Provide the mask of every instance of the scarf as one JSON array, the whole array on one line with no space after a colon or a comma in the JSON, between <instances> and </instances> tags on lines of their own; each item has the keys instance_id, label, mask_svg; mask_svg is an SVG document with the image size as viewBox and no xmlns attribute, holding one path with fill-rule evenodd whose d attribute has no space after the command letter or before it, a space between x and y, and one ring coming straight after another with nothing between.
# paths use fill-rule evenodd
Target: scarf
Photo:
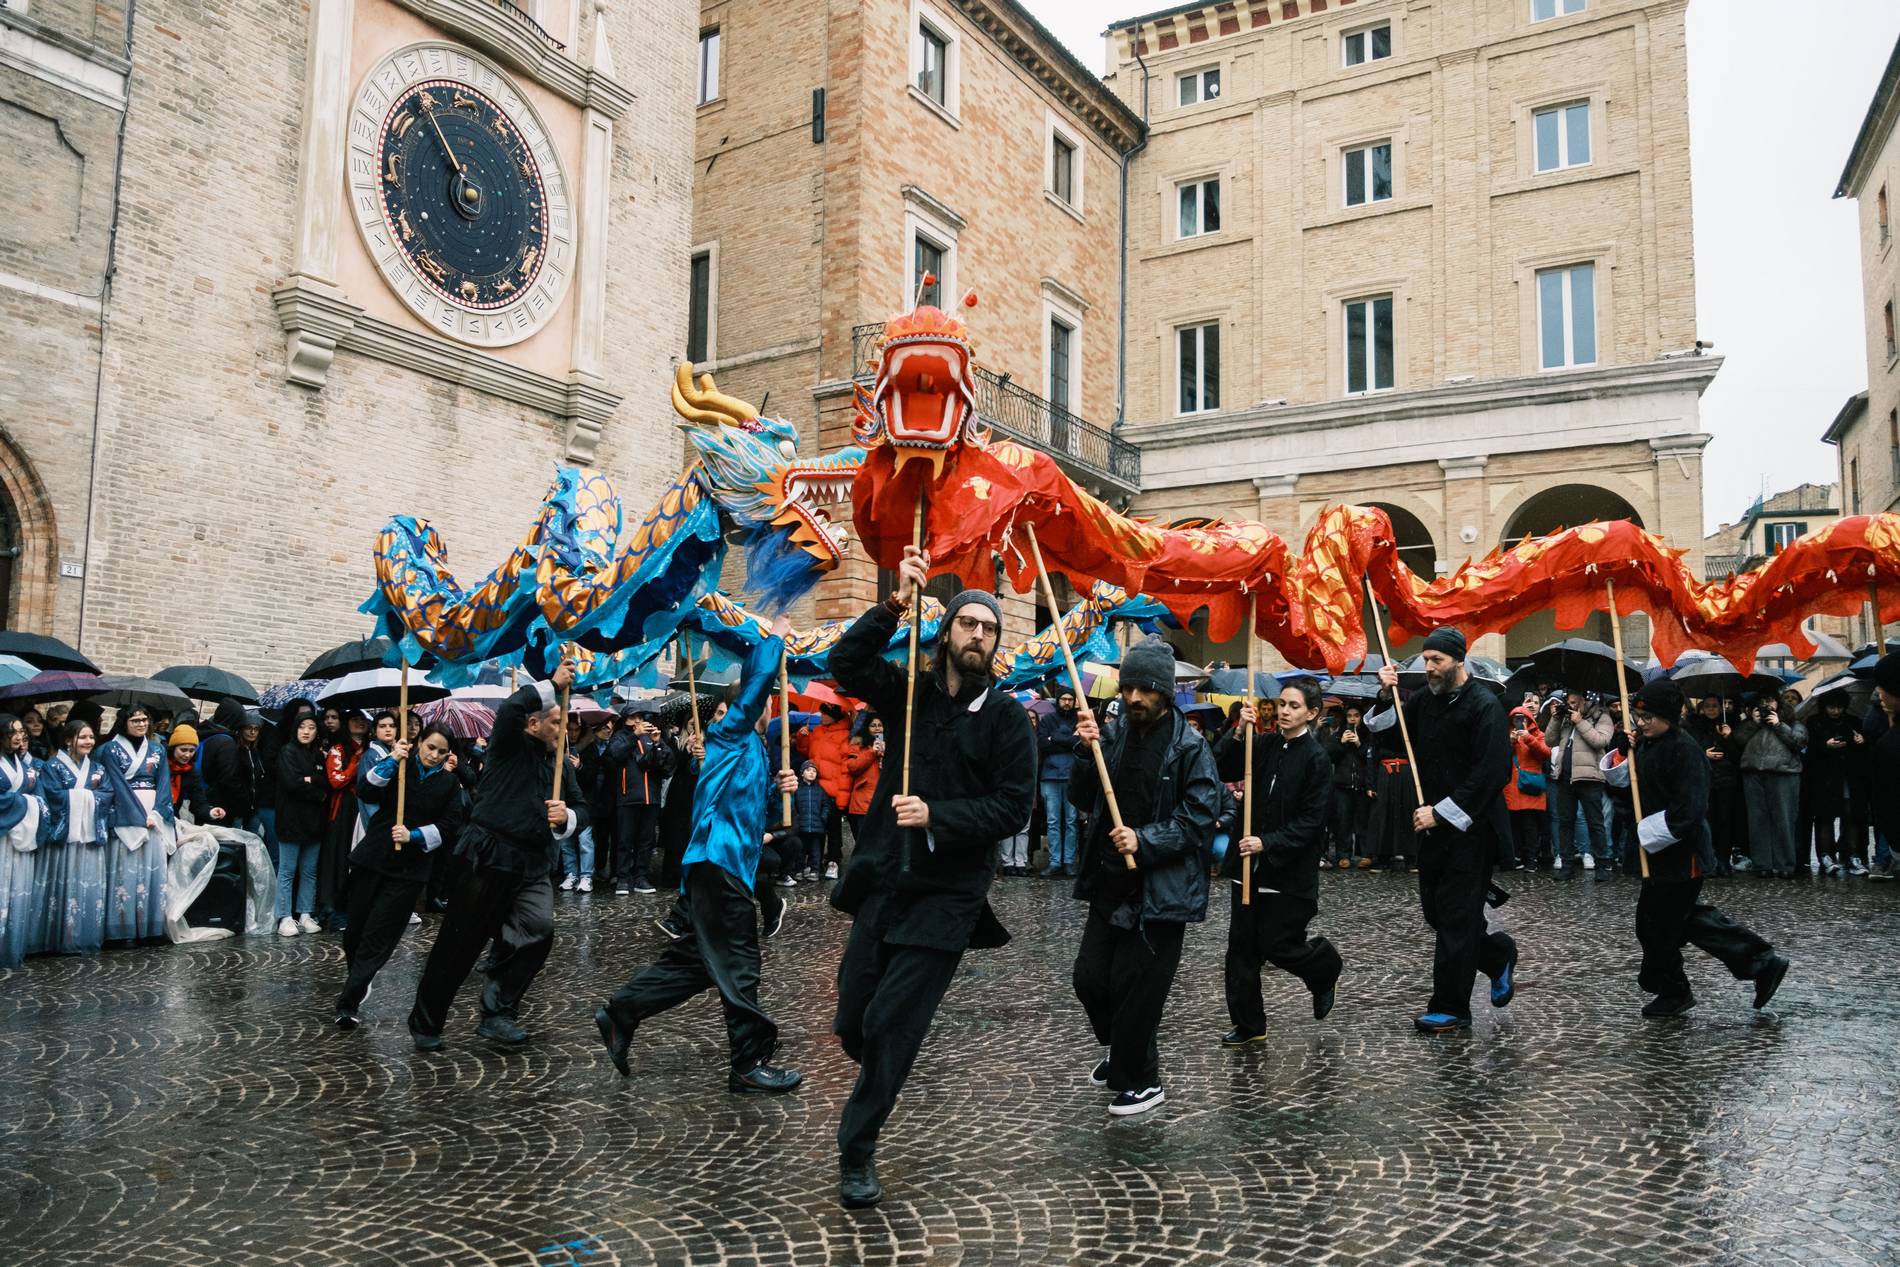
<instances>
[{"instance_id":1,"label":"scarf","mask_svg":"<svg viewBox=\"0 0 1900 1267\"><path fill-rule=\"evenodd\" d=\"M175 754L169 756L168 763L170 773L171 803L175 808L183 797L184 778L194 767L194 760L180 760ZM194 807L194 813L202 812Z\"/></svg>"},{"instance_id":2,"label":"scarf","mask_svg":"<svg viewBox=\"0 0 1900 1267\"><path fill-rule=\"evenodd\" d=\"M54 758L72 774L74 784L68 795L69 802L67 844L98 844L96 816L96 796L89 785L93 775L93 762L90 757L75 765L69 752L63 750Z\"/></svg>"}]
</instances>

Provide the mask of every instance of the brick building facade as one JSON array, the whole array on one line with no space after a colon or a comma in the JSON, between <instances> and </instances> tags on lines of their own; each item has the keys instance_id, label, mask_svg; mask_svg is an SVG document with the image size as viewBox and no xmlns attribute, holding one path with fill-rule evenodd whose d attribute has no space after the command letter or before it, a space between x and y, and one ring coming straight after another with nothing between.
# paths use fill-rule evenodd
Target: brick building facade
<instances>
[{"instance_id":1,"label":"brick building facade","mask_svg":"<svg viewBox=\"0 0 1900 1267\"><path fill-rule=\"evenodd\" d=\"M438 526L465 583L498 564L531 522L557 463L588 459L616 478L628 508L638 513L680 469L682 449L665 401L687 326L693 12L662 0L530 0L511 6L495 0L142 0L9 0L0 6L1 187L10 191L0 226L0 317L12 333L0 355L0 549L6 549L5 623L64 636L114 671L209 659L266 682L292 675L315 650L363 632L373 533L392 512L419 513ZM534 300L523 299L520 330L475 331L477 316L401 298L402 266L383 260L351 197L377 184L361 160L373 72L408 49L414 74L441 73L483 86L533 148L549 212Z\"/></svg>"}]
</instances>

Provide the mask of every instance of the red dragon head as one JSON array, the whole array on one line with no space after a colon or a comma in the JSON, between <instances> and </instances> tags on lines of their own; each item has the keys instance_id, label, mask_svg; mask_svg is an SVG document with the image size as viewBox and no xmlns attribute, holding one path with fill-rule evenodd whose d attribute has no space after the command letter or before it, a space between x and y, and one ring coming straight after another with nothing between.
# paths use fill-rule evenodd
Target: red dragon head
<instances>
[{"instance_id":1,"label":"red dragon head","mask_svg":"<svg viewBox=\"0 0 1900 1267\"><path fill-rule=\"evenodd\" d=\"M879 343L875 378L869 393L859 390L856 439L868 449L887 443L893 448L898 471L913 457L930 460L933 477L941 475L944 456L959 443L985 441L978 421L970 335L963 322L936 307L925 305L889 320Z\"/></svg>"}]
</instances>

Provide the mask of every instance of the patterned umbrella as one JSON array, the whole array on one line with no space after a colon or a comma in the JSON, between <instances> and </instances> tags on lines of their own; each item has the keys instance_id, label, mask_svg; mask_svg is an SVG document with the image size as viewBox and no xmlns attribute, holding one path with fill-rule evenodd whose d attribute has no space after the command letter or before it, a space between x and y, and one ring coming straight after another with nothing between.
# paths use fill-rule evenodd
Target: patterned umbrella
<instances>
[{"instance_id":1,"label":"patterned umbrella","mask_svg":"<svg viewBox=\"0 0 1900 1267\"><path fill-rule=\"evenodd\" d=\"M393 709L399 704L400 670L393 668L376 668L356 671L327 682L316 702L324 706L365 709L380 708ZM448 688L418 678L412 673L408 688L408 701L411 706L445 698L450 694Z\"/></svg>"},{"instance_id":2,"label":"patterned umbrella","mask_svg":"<svg viewBox=\"0 0 1900 1267\"><path fill-rule=\"evenodd\" d=\"M495 723L495 711L485 705L454 698L446 698L423 704L415 710L425 725L441 725L455 738L470 739L489 736ZM412 682L412 697L415 688Z\"/></svg>"},{"instance_id":3,"label":"patterned umbrella","mask_svg":"<svg viewBox=\"0 0 1900 1267\"><path fill-rule=\"evenodd\" d=\"M303 679L278 684L267 688L256 700L260 707L272 710L280 710L293 700L300 699L315 702L328 683L318 679Z\"/></svg>"},{"instance_id":4,"label":"patterned umbrella","mask_svg":"<svg viewBox=\"0 0 1900 1267\"><path fill-rule=\"evenodd\" d=\"M154 679L175 685L186 695L196 699L215 701L234 699L242 703L261 703L258 693L252 684L237 674L209 665L178 665L162 669L153 675Z\"/></svg>"}]
</instances>

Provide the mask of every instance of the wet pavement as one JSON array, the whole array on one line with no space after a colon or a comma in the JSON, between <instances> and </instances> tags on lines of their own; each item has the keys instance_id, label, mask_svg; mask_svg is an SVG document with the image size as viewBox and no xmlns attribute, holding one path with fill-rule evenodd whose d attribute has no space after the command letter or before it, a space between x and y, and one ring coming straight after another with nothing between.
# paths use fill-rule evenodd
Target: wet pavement
<instances>
[{"instance_id":1,"label":"wet pavement","mask_svg":"<svg viewBox=\"0 0 1900 1267\"><path fill-rule=\"evenodd\" d=\"M441 1054L415 1053L401 1021L435 920L406 937L352 1034L335 1031L327 1007L342 973L338 937L257 938L30 963L0 978L0 1260L8 1264L521 1264L1229 1264L1233 1263L1864 1264L1900 1262L1900 883L1733 881L1710 884L1707 899L1775 941L1795 967L1767 1013L1711 960L1689 951L1700 1007L1679 1022L1642 1021L1631 920L1637 886L1505 876L1516 898L1497 916L1524 948L1517 1002L1501 1013L1482 1004L1470 1036L1429 1040L1409 1028L1428 990L1429 950L1410 876L1357 873L1325 877L1318 922L1348 960L1336 1012L1316 1024L1297 981L1268 972L1269 1041L1236 1054L1219 1049L1224 907L1192 931L1161 1039L1167 1106L1142 1118L1111 1120L1085 1076L1098 1055L1067 983L1082 910L1050 881L999 880L996 903L1014 944L966 959L879 1151L887 1202L869 1213L838 1210L833 1130L854 1072L828 1035L833 973L848 924L801 887L783 935L767 945L765 1000L807 1085L789 1098L741 1098L725 1091L723 1027L710 995L651 1023L636 1039L634 1079L614 1075L588 1020L595 1002L659 950L661 898L560 895L557 946L522 1015L534 1041L508 1050L474 1037L473 991L461 995Z\"/></svg>"}]
</instances>

